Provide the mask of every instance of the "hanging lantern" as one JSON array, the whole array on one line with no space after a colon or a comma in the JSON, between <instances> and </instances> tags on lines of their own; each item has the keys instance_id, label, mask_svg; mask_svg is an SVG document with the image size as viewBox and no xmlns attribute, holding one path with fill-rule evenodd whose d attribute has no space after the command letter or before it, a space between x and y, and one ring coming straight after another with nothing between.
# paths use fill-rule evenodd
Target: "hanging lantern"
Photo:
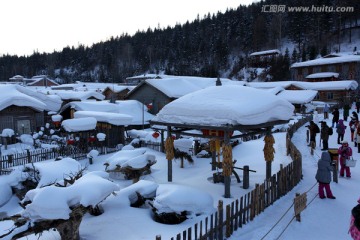
<instances>
[{"instance_id":1,"label":"hanging lantern","mask_svg":"<svg viewBox=\"0 0 360 240\"><path fill-rule=\"evenodd\" d=\"M70 138L72 139L68 139L67 141L67 145L73 145L75 143L74 139Z\"/></svg>"},{"instance_id":2,"label":"hanging lantern","mask_svg":"<svg viewBox=\"0 0 360 240\"><path fill-rule=\"evenodd\" d=\"M159 137L160 136L159 131L158 133L157 131L152 134L152 135L155 139Z\"/></svg>"},{"instance_id":3,"label":"hanging lantern","mask_svg":"<svg viewBox=\"0 0 360 240\"><path fill-rule=\"evenodd\" d=\"M97 139L93 136L90 136L88 139L89 144L90 143L94 143L96 140Z\"/></svg>"}]
</instances>

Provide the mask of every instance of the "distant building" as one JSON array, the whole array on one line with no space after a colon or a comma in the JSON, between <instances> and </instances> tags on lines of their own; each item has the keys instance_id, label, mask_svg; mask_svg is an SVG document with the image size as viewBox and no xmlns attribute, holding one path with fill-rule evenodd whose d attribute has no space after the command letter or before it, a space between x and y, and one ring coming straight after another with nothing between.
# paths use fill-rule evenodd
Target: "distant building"
<instances>
[{"instance_id":1,"label":"distant building","mask_svg":"<svg viewBox=\"0 0 360 240\"><path fill-rule=\"evenodd\" d=\"M256 68L264 68L268 67L272 59L276 57L280 54L280 51L276 49L274 49L270 50L262 51L258 52L254 52L249 55L250 57L250 62L249 67Z\"/></svg>"},{"instance_id":2,"label":"distant building","mask_svg":"<svg viewBox=\"0 0 360 240\"><path fill-rule=\"evenodd\" d=\"M16 75L8 79L12 83L16 83L29 86L50 87L54 86L58 86L59 84L55 82L56 81L50 79L45 75L34 76L31 78L26 78L20 75Z\"/></svg>"},{"instance_id":3,"label":"distant building","mask_svg":"<svg viewBox=\"0 0 360 240\"><path fill-rule=\"evenodd\" d=\"M304 81L309 80L312 74L319 73L325 74L330 73L336 73L336 75L332 76L338 80L355 80L360 84L360 55L352 54L332 54L321 58L302 62L292 64L290 68L292 80L299 81ZM320 80L324 78L319 78Z\"/></svg>"}]
</instances>

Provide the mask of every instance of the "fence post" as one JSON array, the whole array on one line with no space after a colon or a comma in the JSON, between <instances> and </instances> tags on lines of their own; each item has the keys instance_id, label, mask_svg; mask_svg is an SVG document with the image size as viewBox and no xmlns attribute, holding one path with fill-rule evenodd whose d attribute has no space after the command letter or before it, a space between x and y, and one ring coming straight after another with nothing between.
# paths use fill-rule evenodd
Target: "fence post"
<instances>
[{"instance_id":1,"label":"fence post","mask_svg":"<svg viewBox=\"0 0 360 240\"><path fill-rule=\"evenodd\" d=\"M29 149L26 150L27 153L27 157L28 163L31 163L31 155Z\"/></svg>"},{"instance_id":2,"label":"fence post","mask_svg":"<svg viewBox=\"0 0 360 240\"><path fill-rule=\"evenodd\" d=\"M218 205L218 214L219 212L218 216L219 222L218 220L219 226L218 224L219 228L218 235L218 240L223 240L223 201L221 200L219 200Z\"/></svg>"},{"instance_id":3,"label":"fence post","mask_svg":"<svg viewBox=\"0 0 360 240\"><path fill-rule=\"evenodd\" d=\"M157 235L156 238L156 240L161 240L161 235Z\"/></svg>"},{"instance_id":4,"label":"fence post","mask_svg":"<svg viewBox=\"0 0 360 240\"><path fill-rule=\"evenodd\" d=\"M231 220L230 209L230 205L227 205L226 208L226 238L229 238L231 235Z\"/></svg>"}]
</instances>

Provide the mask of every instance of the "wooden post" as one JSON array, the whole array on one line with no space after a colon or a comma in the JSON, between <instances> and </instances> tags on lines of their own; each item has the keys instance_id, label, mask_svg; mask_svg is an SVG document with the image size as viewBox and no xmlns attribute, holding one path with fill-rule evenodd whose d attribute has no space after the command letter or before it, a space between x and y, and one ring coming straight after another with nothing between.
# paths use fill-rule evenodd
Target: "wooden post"
<instances>
[{"instance_id":1,"label":"wooden post","mask_svg":"<svg viewBox=\"0 0 360 240\"><path fill-rule=\"evenodd\" d=\"M230 198L231 196L230 189L231 177L231 173L232 171L230 169L230 174L224 174L224 184L225 190L224 197L226 198ZM230 145L229 144L229 138L228 131L224 131L224 146ZM225 173L227 167L231 167L232 169L232 166L228 166L226 167L224 163L224 158L222 163L223 167L223 173ZM232 158L231 161L230 159L231 163L232 163Z\"/></svg>"},{"instance_id":2,"label":"wooden post","mask_svg":"<svg viewBox=\"0 0 360 240\"><path fill-rule=\"evenodd\" d=\"M172 159L171 159L169 160L168 161L168 182L172 182ZM167 128L167 137L170 137L171 139L171 128L169 125Z\"/></svg>"},{"instance_id":3,"label":"wooden post","mask_svg":"<svg viewBox=\"0 0 360 240\"><path fill-rule=\"evenodd\" d=\"M156 240L161 240L161 235L156 235Z\"/></svg>"},{"instance_id":4,"label":"wooden post","mask_svg":"<svg viewBox=\"0 0 360 240\"><path fill-rule=\"evenodd\" d=\"M211 159L212 163L212 165L211 163L212 167L212 170L216 170L216 151L213 151L211 152L212 156L212 161Z\"/></svg>"},{"instance_id":5,"label":"wooden post","mask_svg":"<svg viewBox=\"0 0 360 240\"><path fill-rule=\"evenodd\" d=\"M26 150L27 153L27 157L28 163L31 163L31 155L29 149Z\"/></svg>"},{"instance_id":6,"label":"wooden post","mask_svg":"<svg viewBox=\"0 0 360 240\"><path fill-rule=\"evenodd\" d=\"M220 200L218 203L218 214L219 212L218 217L219 221L218 222L219 229L218 230L218 238L216 239L220 240L223 240L223 201Z\"/></svg>"},{"instance_id":7,"label":"wooden post","mask_svg":"<svg viewBox=\"0 0 360 240\"><path fill-rule=\"evenodd\" d=\"M160 131L161 135L161 147L160 151L164 153L165 152L164 143L164 130L162 130Z\"/></svg>"},{"instance_id":8,"label":"wooden post","mask_svg":"<svg viewBox=\"0 0 360 240\"><path fill-rule=\"evenodd\" d=\"M273 147L274 139L271 133L271 127L267 127L266 130L266 135L264 140L265 140L264 152L266 164L266 179L267 179L271 178L273 155L274 157L274 152ZM270 157L266 157L267 155L271 156L270 159L266 159ZM271 141L269 144L268 141Z\"/></svg>"},{"instance_id":9,"label":"wooden post","mask_svg":"<svg viewBox=\"0 0 360 240\"><path fill-rule=\"evenodd\" d=\"M243 168L243 187L244 189L248 189L249 187L249 166L247 165L246 164Z\"/></svg>"}]
</instances>

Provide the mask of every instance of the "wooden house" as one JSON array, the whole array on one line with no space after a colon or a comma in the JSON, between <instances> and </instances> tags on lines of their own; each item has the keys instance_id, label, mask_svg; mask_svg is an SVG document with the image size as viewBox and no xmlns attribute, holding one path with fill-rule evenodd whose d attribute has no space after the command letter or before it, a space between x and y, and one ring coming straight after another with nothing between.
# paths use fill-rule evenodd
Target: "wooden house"
<instances>
[{"instance_id":1,"label":"wooden house","mask_svg":"<svg viewBox=\"0 0 360 240\"><path fill-rule=\"evenodd\" d=\"M329 72L338 74L337 79L340 80L355 80L360 84L360 55L353 54L349 55L341 54L333 54L321 58L302 62L292 64L290 68L292 80L299 81L305 81L307 76L316 73L325 73Z\"/></svg>"},{"instance_id":2,"label":"wooden house","mask_svg":"<svg viewBox=\"0 0 360 240\"><path fill-rule=\"evenodd\" d=\"M249 55L250 57L250 62L249 67L258 68L265 68L269 66L270 62L272 59L277 57L280 53L280 51L276 49L273 49L271 50L262 51L258 52L254 52Z\"/></svg>"},{"instance_id":3,"label":"wooden house","mask_svg":"<svg viewBox=\"0 0 360 240\"><path fill-rule=\"evenodd\" d=\"M149 113L155 114L159 112L165 105L178 98L187 94L207 87L216 85L216 78L193 77L183 76L179 76L175 77L174 76L170 77L166 77L161 79L148 79L143 81L127 94L125 98L127 100L136 100L144 104L149 107ZM219 80L224 84L243 84L239 81L234 81L227 79L223 78Z\"/></svg>"},{"instance_id":4,"label":"wooden house","mask_svg":"<svg viewBox=\"0 0 360 240\"><path fill-rule=\"evenodd\" d=\"M116 101L117 100L124 100L126 95L127 95L131 88L132 89L135 87L127 86L113 85L115 86L109 86L105 88L102 92L102 93L105 97L105 100L109 100L112 102Z\"/></svg>"},{"instance_id":5,"label":"wooden house","mask_svg":"<svg viewBox=\"0 0 360 240\"><path fill-rule=\"evenodd\" d=\"M3 129L8 128L13 129L16 134L30 134L31 132L38 131L41 126L44 126L44 110L47 109L46 104L39 100L22 92L24 89L24 87L17 85L0 85L0 133Z\"/></svg>"},{"instance_id":6,"label":"wooden house","mask_svg":"<svg viewBox=\"0 0 360 240\"><path fill-rule=\"evenodd\" d=\"M335 81L339 80L339 75L338 73L330 72L321 72L319 73L315 73L308 75L305 77L305 81L310 82L320 82L331 81Z\"/></svg>"}]
</instances>

